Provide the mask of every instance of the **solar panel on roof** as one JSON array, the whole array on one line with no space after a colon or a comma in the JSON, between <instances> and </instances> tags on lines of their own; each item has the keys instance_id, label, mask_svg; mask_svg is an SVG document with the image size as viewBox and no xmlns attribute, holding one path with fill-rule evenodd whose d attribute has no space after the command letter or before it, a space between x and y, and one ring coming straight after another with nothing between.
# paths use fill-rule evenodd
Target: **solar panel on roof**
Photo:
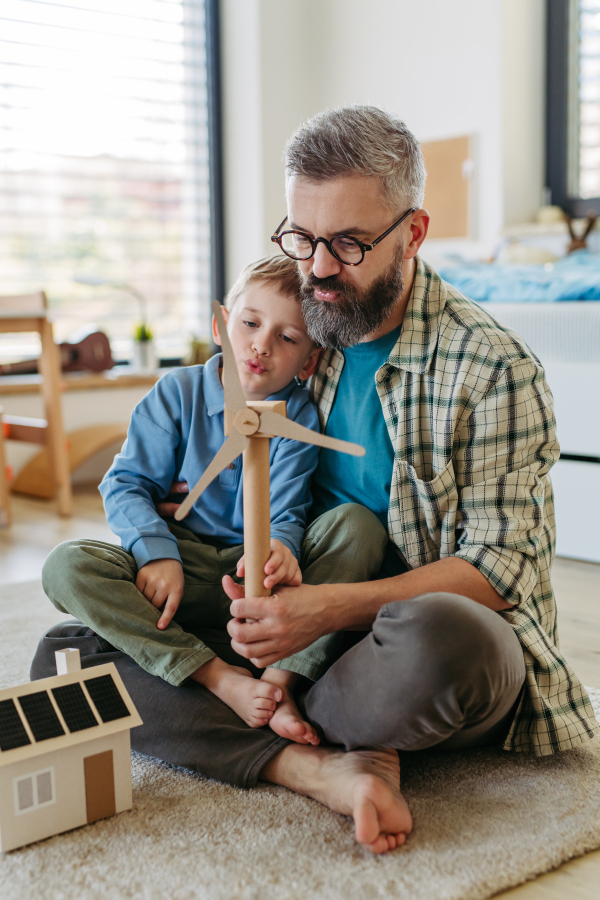
<instances>
[{"instance_id":1,"label":"solar panel on roof","mask_svg":"<svg viewBox=\"0 0 600 900\"><path fill-rule=\"evenodd\" d=\"M47 691L42 691L24 695L18 698L21 706L33 733L36 742L50 739L65 734L64 730L57 716Z\"/></svg>"},{"instance_id":2,"label":"solar panel on roof","mask_svg":"<svg viewBox=\"0 0 600 900\"><path fill-rule=\"evenodd\" d=\"M0 750L5 751L30 744L31 743L20 717L13 699L0 701Z\"/></svg>"},{"instance_id":3,"label":"solar panel on roof","mask_svg":"<svg viewBox=\"0 0 600 900\"><path fill-rule=\"evenodd\" d=\"M97 721L80 684L74 683L65 685L52 689L52 693L71 733L97 726Z\"/></svg>"},{"instance_id":4,"label":"solar panel on roof","mask_svg":"<svg viewBox=\"0 0 600 900\"><path fill-rule=\"evenodd\" d=\"M107 675L85 680L85 684L100 716L104 723L117 719L129 716L130 714L123 700L111 675Z\"/></svg>"}]
</instances>

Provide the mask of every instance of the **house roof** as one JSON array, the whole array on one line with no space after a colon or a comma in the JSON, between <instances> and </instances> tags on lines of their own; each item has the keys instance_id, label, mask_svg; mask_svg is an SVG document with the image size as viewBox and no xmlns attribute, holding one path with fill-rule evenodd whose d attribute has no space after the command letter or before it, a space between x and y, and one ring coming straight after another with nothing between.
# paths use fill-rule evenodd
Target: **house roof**
<instances>
[{"instance_id":1,"label":"house roof","mask_svg":"<svg viewBox=\"0 0 600 900\"><path fill-rule=\"evenodd\" d=\"M115 733L141 725L142 721L113 662L16 686L0 691L0 766Z\"/></svg>"}]
</instances>

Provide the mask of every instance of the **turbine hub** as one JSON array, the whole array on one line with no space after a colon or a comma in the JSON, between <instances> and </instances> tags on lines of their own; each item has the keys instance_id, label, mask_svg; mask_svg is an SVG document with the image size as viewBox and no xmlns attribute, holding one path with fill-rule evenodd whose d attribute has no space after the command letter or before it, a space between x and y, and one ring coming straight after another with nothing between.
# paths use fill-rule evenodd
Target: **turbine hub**
<instances>
[{"instance_id":1,"label":"turbine hub","mask_svg":"<svg viewBox=\"0 0 600 900\"><path fill-rule=\"evenodd\" d=\"M260 418L257 412L247 407L247 408L238 410L233 421L234 427L241 433L247 436L254 434L259 429L260 423Z\"/></svg>"}]
</instances>

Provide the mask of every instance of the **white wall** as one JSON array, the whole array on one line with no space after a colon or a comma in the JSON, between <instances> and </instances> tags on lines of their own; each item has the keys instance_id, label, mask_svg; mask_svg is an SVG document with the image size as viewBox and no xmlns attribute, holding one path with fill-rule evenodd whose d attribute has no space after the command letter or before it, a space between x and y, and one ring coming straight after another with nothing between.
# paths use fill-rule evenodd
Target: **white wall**
<instances>
[{"instance_id":1,"label":"white wall","mask_svg":"<svg viewBox=\"0 0 600 900\"><path fill-rule=\"evenodd\" d=\"M320 110L323 106L319 90L320 68L310 35L315 17L320 18L319 0L304 0L300 3L277 0L222 0L224 164L227 281L230 285L244 265L262 255L280 251L268 239L285 214L283 151L286 140L302 121Z\"/></svg>"},{"instance_id":2,"label":"white wall","mask_svg":"<svg viewBox=\"0 0 600 900\"><path fill-rule=\"evenodd\" d=\"M502 22L503 27L503 149L504 205L504 224L510 225L532 220L540 204L544 184L545 79L545 0L503 0Z\"/></svg>"},{"instance_id":3,"label":"white wall","mask_svg":"<svg viewBox=\"0 0 600 900\"><path fill-rule=\"evenodd\" d=\"M364 6L352 3L356 15L347 16L348 4L343 0L327 0L331 33L335 35L334 22L346 20L343 36L332 42L332 51L323 55L325 62L321 106L327 106L358 102L369 102L383 107L401 116L420 141L426 141L468 134L476 134L478 147L479 191L475 218L478 223L479 239L471 251L476 252L493 242L502 223L501 135L501 32L500 0L422 0L418 3L394 0L376 0Z\"/></svg>"},{"instance_id":4,"label":"white wall","mask_svg":"<svg viewBox=\"0 0 600 900\"><path fill-rule=\"evenodd\" d=\"M225 183L227 231L227 275L230 283L244 263L274 250L270 235L285 213L282 154L286 139L301 122L326 107L362 102L380 105L400 115L422 142L470 133L477 136L477 237L473 241L429 242L424 255L434 257L447 249L475 256L489 254L498 241L504 221L512 222L531 217L538 205L542 181L544 0L403 0L372 0L367 4L352 0L222 0L224 81Z\"/></svg>"},{"instance_id":5,"label":"white wall","mask_svg":"<svg viewBox=\"0 0 600 900\"><path fill-rule=\"evenodd\" d=\"M232 283L244 264L262 255L264 251L264 220L263 201L264 187L262 154L263 136L261 81L259 0L224 0L221 5L222 51L223 149L226 261L228 286Z\"/></svg>"}]
</instances>

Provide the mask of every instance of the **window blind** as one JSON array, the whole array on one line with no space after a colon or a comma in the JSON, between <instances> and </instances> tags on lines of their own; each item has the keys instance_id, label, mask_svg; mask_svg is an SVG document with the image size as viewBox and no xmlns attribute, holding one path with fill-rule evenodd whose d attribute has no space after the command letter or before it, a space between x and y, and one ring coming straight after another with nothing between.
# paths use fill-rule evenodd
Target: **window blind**
<instances>
[{"instance_id":1,"label":"window blind","mask_svg":"<svg viewBox=\"0 0 600 900\"><path fill-rule=\"evenodd\" d=\"M162 356L181 356L191 334L207 335L210 280L208 146L204 4L201 0L2 0L0 7L0 294L43 289L47 291L58 340L90 322L108 332L115 357L130 355L133 330L142 314L138 303L126 284L147 298L148 321ZM3 357L19 357L27 347L14 341L0 348Z\"/></svg>"},{"instance_id":2,"label":"window blind","mask_svg":"<svg viewBox=\"0 0 600 900\"><path fill-rule=\"evenodd\" d=\"M578 138L578 176L574 192L583 198L600 197L600 0L580 0L578 14L578 31L576 43L577 58L576 62L577 80L576 86L577 96L573 105L577 113L575 119L575 143Z\"/></svg>"}]
</instances>

